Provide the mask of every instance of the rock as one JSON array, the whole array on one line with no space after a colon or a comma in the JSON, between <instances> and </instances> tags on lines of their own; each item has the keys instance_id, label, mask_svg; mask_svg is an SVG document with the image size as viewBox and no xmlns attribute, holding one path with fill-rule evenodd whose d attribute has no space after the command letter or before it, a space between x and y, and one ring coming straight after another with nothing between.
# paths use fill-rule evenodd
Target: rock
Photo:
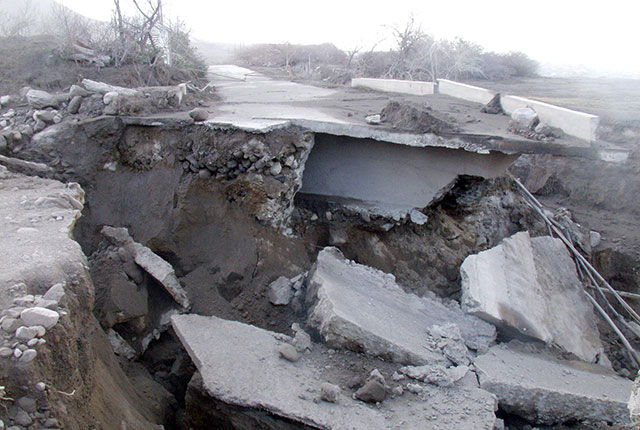
<instances>
[{"instance_id":1,"label":"rock","mask_svg":"<svg viewBox=\"0 0 640 430\"><path fill-rule=\"evenodd\" d=\"M30 326L34 326L38 325L42 326L46 329L49 329L55 325L59 320L59 316L58 312L48 309L40 307L32 307L34 308L29 308L22 311L20 317L22 321L26 324Z\"/></svg>"},{"instance_id":2,"label":"rock","mask_svg":"<svg viewBox=\"0 0 640 430\"><path fill-rule=\"evenodd\" d=\"M19 359L22 355L23 354L22 350L18 348L14 348L13 353L14 358Z\"/></svg>"},{"instance_id":3,"label":"rock","mask_svg":"<svg viewBox=\"0 0 640 430\"><path fill-rule=\"evenodd\" d=\"M300 359L300 355L297 351L292 345L288 344L281 344L277 349L281 357L291 362L296 362Z\"/></svg>"},{"instance_id":4,"label":"rock","mask_svg":"<svg viewBox=\"0 0 640 430\"><path fill-rule=\"evenodd\" d=\"M386 385L386 382L384 377L378 369L375 369L371 371L371 372L368 379L372 379L377 381L381 383L382 385Z\"/></svg>"},{"instance_id":5,"label":"rock","mask_svg":"<svg viewBox=\"0 0 640 430\"><path fill-rule=\"evenodd\" d=\"M501 104L501 98L500 93L497 93L488 103L481 108L481 112L491 114L497 114L504 113Z\"/></svg>"},{"instance_id":6,"label":"rock","mask_svg":"<svg viewBox=\"0 0 640 430\"><path fill-rule=\"evenodd\" d=\"M274 305L288 305L293 297L294 293L291 282L287 277L281 276L278 278L269 285L268 297L270 302Z\"/></svg>"},{"instance_id":7,"label":"rock","mask_svg":"<svg viewBox=\"0 0 640 430\"><path fill-rule=\"evenodd\" d=\"M523 108L519 108L514 110L511 115L511 120L516 127L520 129L533 129L537 125L538 121L538 117L535 111L528 107Z\"/></svg>"},{"instance_id":8,"label":"rock","mask_svg":"<svg viewBox=\"0 0 640 430\"><path fill-rule=\"evenodd\" d=\"M39 307L48 308L46 309L56 310L58 306L58 302L54 300L50 300L42 298L37 298L34 303L35 306Z\"/></svg>"},{"instance_id":9,"label":"rock","mask_svg":"<svg viewBox=\"0 0 640 430\"><path fill-rule=\"evenodd\" d=\"M592 306L583 295L582 287L575 270L575 265L563 243L558 239L547 237L530 238L528 232L520 232L504 240L496 247L468 257L461 266L462 306L468 313L478 316L497 325L507 331L514 331L558 346L588 362L594 362L603 350Z\"/></svg>"},{"instance_id":10,"label":"rock","mask_svg":"<svg viewBox=\"0 0 640 430\"><path fill-rule=\"evenodd\" d=\"M12 100L11 96L7 95L5 95L0 97L0 106L4 107L5 106L9 105L12 101Z\"/></svg>"},{"instance_id":11,"label":"rock","mask_svg":"<svg viewBox=\"0 0 640 430\"><path fill-rule=\"evenodd\" d=\"M34 126L34 132L38 133L39 132L43 130L47 127L47 125L44 121L40 120L36 120L36 122Z\"/></svg>"},{"instance_id":12,"label":"rock","mask_svg":"<svg viewBox=\"0 0 640 430\"><path fill-rule=\"evenodd\" d=\"M4 151L7 147L7 143L6 138L2 135L0 135L0 151Z\"/></svg>"},{"instance_id":13,"label":"rock","mask_svg":"<svg viewBox=\"0 0 640 430\"><path fill-rule=\"evenodd\" d=\"M525 352L525 346L513 342L492 347L488 353L477 358L474 364L478 372L481 388L497 395L501 408L506 412L518 415L534 423L549 425L571 421L604 421L620 424L629 423L627 403L631 389L631 382L600 366L576 361L562 361L544 353Z\"/></svg>"},{"instance_id":14,"label":"rock","mask_svg":"<svg viewBox=\"0 0 640 430\"><path fill-rule=\"evenodd\" d=\"M44 422L44 426L48 428L59 428L59 424L57 419L53 418L49 418Z\"/></svg>"},{"instance_id":15,"label":"rock","mask_svg":"<svg viewBox=\"0 0 640 430\"><path fill-rule=\"evenodd\" d=\"M175 331L201 374L200 395L196 398L187 394L187 409L203 413L217 405L237 411L246 410L242 415L234 415L238 420L249 419L253 424L259 413L267 413L269 425L261 428L290 428L292 422L312 428L331 429L383 429L398 428L399 422L404 430L471 429L492 430L496 420L494 412L497 405L494 396L480 389L452 387L445 390L427 385L424 390L424 397L393 403L391 408L379 408L371 407L349 396L339 396L339 403L310 400L309 390L317 389L327 380L323 378L325 360L301 360L293 365L285 364L276 352L281 335L238 322L197 315L174 315L171 320Z\"/></svg>"},{"instance_id":16,"label":"rock","mask_svg":"<svg viewBox=\"0 0 640 430\"><path fill-rule=\"evenodd\" d=\"M628 408L632 424L637 427L640 427L640 374L633 383L631 395L628 402Z\"/></svg>"},{"instance_id":17,"label":"rock","mask_svg":"<svg viewBox=\"0 0 640 430\"><path fill-rule=\"evenodd\" d=\"M449 361L437 345L425 334L425 330L437 325L453 322L459 327L466 346L476 350L486 350L495 338L495 330L493 326L473 316L465 315L454 302L446 306L436 298L420 297L405 293L395 282L394 276L366 266L347 260L337 248L327 247L320 252L308 282L307 301L313 304L308 320L308 325L315 327L330 347L345 347L406 364L448 364Z\"/></svg>"},{"instance_id":18,"label":"rock","mask_svg":"<svg viewBox=\"0 0 640 430\"><path fill-rule=\"evenodd\" d=\"M211 171L205 168L204 169L200 169L198 173L198 176L203 179L208 179L212 177Z\"/></svg>"},{"instance_id":19,"label":"rock","mask_svg":"<svg viewBox=\"0 0 640 430\"><path fill-rule=\"evenodd\" d=\"M21 397L17 401L18 406L28 413L32 413L36 412L37 408L37 405L35 400L29 397L25 396Z\"/></svg>"},{"instance_id":20,"label":"rock","mask_svg":"<svg viewBox=\"0 0 640 430\"><path fill-rule=\"evenodd\" d=\"M321 384L320 389L320 396L321 400L332 403L336 403L339 398L341 390L338 386L330 383L326 383Z\"/></svg>"},{"instance_id":21,"label":"rock","mask_svg":"<svg viewBox=\"0 0 640 430\"><path fill-rule=\"evenodd\" d=\"M109 329L107 335L112 348L114 353L129 360L133 360L137 355L135 350L113 329Z\"/></svg>"},{"instance_id":22,"label":"rock","mask_svg":"<svg viewBox=\"0 0 640 430\"><path fill-rule=\"evenodd\" d=\"M15 333L16 338L22 340L30 340L38 336L38 331L36 328L32 327L28 327L22 326L17 329Z\"/></svg>"},{"instance_id":23,"label":"rock","mask_svg":"<svg viewBox=\"0 0 640 430\"><path fill-rule=\"evenodd\" d=\"M47 300L51 300L59 303L65 295L64 286L61 282L50 287L48 291L43 295L43 299Z\"/></svg>"},{"instance_id":24,"label":"rock","mask_svg":"<svg viewBox=\"0 0 640 430\"><path fill-rule=\"evenodd\" d=\"M43 382L39 382L35 384L34 387L38 392L44 392L46 388L46 384Z\"/></svg>"},{"instance_id":25,"label":"rock","mask_svg":"<svg viewBox=\"0 0 640 430\"><path fill-rule=\"evenodd\" d=\"M189 111L189 115L194 121L199 122L206 121L209 117L209 115L206 109L202 108L196 108Z\"/></svg>"},{"instance_id":26,"label":"rock","mask_svg":"<svg viewBox=\"0 0 640 430\"><path fill-rule=\"evenodd\" d=\"M355 394L356 398L364 402L369 403L378 403L383 401L386 397L386 391L384 386L378 381L373 379L366 382L364 386L359 389Z\"/></svg>"},{"instance_id":27,"label":"rock","mask_svg":"<svg viewBox=\"0 0 640 430\"><path fill-rule=\"evenodd\" d=\"M392 393L396 396L400 396L404 394L404 391L402 387L402 386L399 386L399 385L392 388Z\"/></svg>"},{"instance_id":28,"label":"rock","mask_svg":"<svg viewBox=\"0 0 640 430\"><path fill-rule=\"evenodd\" d=\"M69 113L73 114L77 114L79 111L82 104L83 98L83 97L79 95L75 95L71 100L68 105L67 109L68 109Z\"/></svg>"},{"instance_id":29,"label":"rock","mask_svg":"<svg viewBox=\"0 0 640 430\"><path fill-rule=\"evenodd\" d=\"M59 104L58 99L54 96L44 91L30 89L26 94L27 101L29 106L35 109L43 109L49 107L57 108Z\"/></svg>"},{"instance_id":30,"label":"rock","mask_svg":"<svg viewBox=\"0 0 640 430\"><path fill-rule=\"evenodd\" d=\"M302 353L306 351L312 351L312 344L311 337L296 323L292 323L292 329L295 334L292 344L298 352Z\"/></svg>"},{"instance_id":31,"label":"rock","mask_svg":"<svg viewBox=\"0 0 640 430\"><path fill-rule=\"evenodd\" d=\"M113 92L107 92L103 97L103 102L105 105L109 105L113 102L118 100L119 95L117 92L111 91Z\"/></svg>"},{"instance_id":32,"label":"rock","mask_svg":"<svg viewBox=\"0 0 640 430\"><path fill-rule=\"evenodd\" d=\"M87 90L80 86L76 85L72 85L69 91L69 95L72 100L77 97L87 97L93 94L93 93Z\"/></svg>"},{"instance_id":33,"label":"rock","mask_svg":"<svg viewBox=\"0 0 640 430\"><path fill-rule=\"evenodd\" d=\"M26 427L30 426L33 422L32 418L29 415L26 411L19 409L14 418L14 422L19 425L25 427Z\"/></svg>"},{"instance_id":34,"label":"rock","mask_svg":"<svg viewBox=\"0 0 640 430\"><path fill-rule=\"evenodd\" d=\"M369 124L375 125L379 125L381 122L381 116L380 114L376 114L374 115L370 115L365 117L365 121Z\"/></svg>"},{"instance_id":35,"label":"rock","mask_svg":"<svg viewBox=\"0 0 640 430\"><path fill-rule=\"evenodd\" d=\"M590 241L590 245L592 249L597 247L601 242L601 235L599 232L595 231L590 231L589 234Z\"/></svg>"},{"instance_id":36,"label":"rock","mask_svg":"<svg viewBox=\"0 0 640 430\"><path fill-rule=\"evenodd\" d=\"M15 318L7 317L2 320L1 329L8 333L15 333L15 332L19 327L23 325L23 322Z\"/></svg>"},{"instance_id":37,"label":"rock","mask_svg":"<svg viewBox=\"0 0 640 430\"><path fill-rule=\"evenodd\" d=\"M413 209L410 213L410 220L414 223L419 225L423 225L428 221L428 217L421 212L415 209Z\"/></svg>"},{"instance_id":38,"label":"rock","mask_svg":"<svg viewBox=\"0 0 640 430\"><path fill-rule=\"evenodd\" d=\"M37 351L34 349L26 349L21 356L20 358L19 356L19 361L22 363L28 363L34 360L37 355Z\"/></svg>"},{"instance_id":39,"label":"rock","mask_svg":"<svg viewBox=\"0 0 640 430\"><path fill-rule=\"evenodd\" d=\"M34 112L33 117L33 119L37 121L40 120L50 124L54 122L54 117L56 116L57 112L58 111L37 110L39 111Z\"/></svg>"},{"instance_id":40,"label":"rock","mask_svg":"<svg viewBox=\"0 0 640 430\"><path fill-rule=\"evenodd\" d=\"M10 357L13 353L13 351L11 348L5 347L0 347L0 358L6 358Z\"/></svg>"},{"instance_id":41,"label":"rock","mask_svg":"<svg viewBox=\"0 0 640 430\"><path fill-rule=\"evenodd\" d=\"M271 167L269 171L272 176L276 176L280 174L282 171L282 166L280 162L275 162Z\"/></svg>"}]
</instances>

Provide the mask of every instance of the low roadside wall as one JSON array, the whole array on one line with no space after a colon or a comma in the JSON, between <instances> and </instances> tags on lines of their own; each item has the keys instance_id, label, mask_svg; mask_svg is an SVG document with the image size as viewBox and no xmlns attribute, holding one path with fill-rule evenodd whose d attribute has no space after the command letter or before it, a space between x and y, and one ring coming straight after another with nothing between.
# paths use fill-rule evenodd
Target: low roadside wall
<instances>
[{"instance_id":1,"label":"low roadside wall","mask_svg":"<svg viewBox=\"0 0 640 430\"><path fill-rule=\"evenodd\" d=\"M439 93L466 100L477 103L486 104L490 102L497 93L496 92L479 87L448 80L444 79L438 79L438 91Z\"/></svg>"},{"instance_id":2,"label":"low roadside wall","mask_svg":"<svg viewBox=\"0 0 640 430\"><path fill-rule=\"evenodd\" d=\"M504 111L509 115L516 109L524 107L530 107L537 113L540 120L552 126L562 129L566 134L592 142L596 140L596 132L599 122L599 117L597 116L556 106L542 102L521 97L509 95L501 95L501 104Z\"/></svg>"},{"instance_id":3,"label":"low roadside wall","mask_svg":"<svg viewBox=\"0 0 640 430\"><path fill-rule=\"evenodd\" d=\"M374 90L406 94L415 95L429 95L434 94L435 83L431 82L413 81L385 79L361 78L353 78L351 86L354 87L368 88Z\"/></svg>"}]
</instances>

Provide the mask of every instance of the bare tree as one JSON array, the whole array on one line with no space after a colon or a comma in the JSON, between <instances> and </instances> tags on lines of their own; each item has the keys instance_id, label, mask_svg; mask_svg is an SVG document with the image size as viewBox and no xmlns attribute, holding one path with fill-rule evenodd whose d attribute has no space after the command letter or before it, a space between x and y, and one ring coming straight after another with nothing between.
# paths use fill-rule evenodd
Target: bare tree
<instances>
[{"instance_id":1,"label":"bare tree","mask_svg":"<svg viewBox=\"0 0 640 430\"><path fill-rule=\"evenodd\" d=\"M27 36L32 34L34 29L39 24L35 22L37 15L37 9L30 0L23 1L22 7L13 12L0 14L0 36L4 37Z\"/></svg>"}]
</instances>

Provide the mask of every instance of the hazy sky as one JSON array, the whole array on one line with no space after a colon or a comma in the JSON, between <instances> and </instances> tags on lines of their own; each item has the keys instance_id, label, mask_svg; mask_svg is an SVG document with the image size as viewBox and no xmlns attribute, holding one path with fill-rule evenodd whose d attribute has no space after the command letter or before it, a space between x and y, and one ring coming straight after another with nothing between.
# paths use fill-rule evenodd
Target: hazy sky
<instances>
[{"instance_id":1,"label":"hazy sky","mask_svg":"<svg viewBox=\"0 0 640 430\"><path fill-rule=\"evenodd\" d=\"M425 0L362 1L342 0L303 1L299 0L228 1L206 0L164 0L169 14L180 17L187 22L196 38L216 42L245 43L276 42L311 43L333 42L340 48L349 49L357 45L370 46L389 34L385 26L404 24L411 12L423 30L439 38L461 37L479 43L487 49L501 52L519 50L542 62L593 66L612 70L640 72L640 56L637 51L640 40L640 0L540 0L530 1L508 0L441 0L436 2ZM99 19L109 19L113 0L57 0L84 15ZM120 0L124 4L132 0Z\"/></svg>"}]
</instances>

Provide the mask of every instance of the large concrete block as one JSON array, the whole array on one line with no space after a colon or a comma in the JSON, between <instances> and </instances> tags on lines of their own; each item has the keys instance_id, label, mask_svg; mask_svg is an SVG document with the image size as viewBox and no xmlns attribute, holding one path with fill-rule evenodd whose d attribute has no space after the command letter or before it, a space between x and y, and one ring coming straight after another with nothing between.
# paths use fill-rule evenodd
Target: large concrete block
<instances>
[{"instance_id":1,"label":"large concrete block","mask_svg":"<svg viewBox=\"0 0 640 430\"><path fill-rule=\"evenodd\" d=\"M578 138L592 142L596 140L596 133L599 122L599 117L597 116L556 106L546 103L521 97L509 95L501 95L501 105L506 114L511 115L514 110L525 107L529 107L536 111L541 121L546 123L551 126L560 128L567 134Z\"/></svg>"},{"instance_id":2,"label":"large concrete block","mask_svg":"<svg viewBox=\"0 0 640 430\"><path fill-rule=\"evenodd\" d=\"M450 362L430 336L428 331L437 331L438 327L451 323L457 325L467 347L477 350L485 350L495 338L495 328L478 318L464 314L456 304L444 304L435 298L421 297L406 293L396 284L394 276L346 259L337 248L329 247L320 252L309 283L307 300L315 303L309 315L309 324L316 328L329 345L362 351L402 363L412 364L445 363Z\"/></svg>"},{"instance_id":3,"label":"large concrete block","mask_svg":"<svg viewBox=\"0 0 640 430\"><path fill-rule=\"evenodd\" d=\"M266 429L303 428L346 430L394 429L398 428L419 430L444 429L492 430L496 420L494 413L497 403L493 395L481 389L457 386L444 389L426 385L421 396L406 395L387 399L376 408L354 399L345 382L350 376L345 374L349 366L343 366L344 354L327 354L327 349L318 344L293 363L281 358L278 349L287 342L286 336L238 322L197 315L176 315L172 317L173 327L201 374L203 388L213 401L203 398L198 399L198 405L191 404L186 406L196 416L201 415L193 409L203 408L202 413L223 420L229 417L216 417L214 409L234 409L233 429L262 428ZM322 385L327 382L338 385L340 389L335 404L321 400ZM259 422L259 427L242 424L250 421ZM218 423L209 422L210 427ZM352 360L359 356L353 354Z\"/></svg>"},{"instance_id":4,"label":"large concrete block","mask_svg":"<svg viewBox=\"0 0 640 430\"><path fill-rule=\"evenodd\" d=\"M482 104L486 104L490 102L497 93L493 91L483 88L444 79L438 79L438 93Z\"/></svg>"},{"instance_id":5,"label":"large concrete block","mask_svg":"<svg viewBox=\"0 0 640 430\"><path fill-rule=\"evenodd\" d=\"M476 359L475 364L482 388L497 395L502 410L516 414L536 423L548 425L570 421L603 421L615 423L629 423L627 404L632 386L631 381L620 377L600 366L574 361L561 361L546 354L525 352L523 346L502 345L492 347L488 353Z\"/></svg>"},{"instance_id":6,"label":"large concrete block","mask_svg":"<svg viewBox=\"0 0 640 430\"><path fill-rule=\"evenodd\" d=\"M561 240L548 237L530 238L528 232L520 232L502 241L500 245L486 251L467 257L461 266L462 290L462 306L465 311L478 316L503 328L559 346L588 362L594 362L603 350L592 306L584 296L581 284L577 277L574 263Z\"/></svg>"},{"instance_id":7,"label":"large concrete block","mask_svg":"<svg viewBox=\"0 0 640 430\"><path fill-rule=\"evenodd\" d=\"M351 86L371 89L379 91L390 92L414 95L429 95L434 94L435 84L432 82L412 81L404 80L382 79L363 78L353 78Z\"/></svg>"}]
</instances>

